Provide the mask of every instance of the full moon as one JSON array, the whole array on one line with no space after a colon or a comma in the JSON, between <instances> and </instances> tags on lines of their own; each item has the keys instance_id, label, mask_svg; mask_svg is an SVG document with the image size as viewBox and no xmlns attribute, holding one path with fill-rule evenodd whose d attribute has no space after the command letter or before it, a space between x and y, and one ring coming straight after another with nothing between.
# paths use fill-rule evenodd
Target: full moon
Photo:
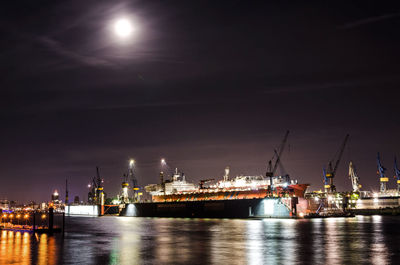
<instances>
[{"instance_id":1,"label":"full moon","mask_svg":"<svg viewBox=\"0 0 400 265\"><path fill-rule=\"evenodd\" d=\"M118 19L114 24L114 33L120 37L125 38L132 34L133 29L130 21L126 19Z\"/></svg>"}]
</instances>

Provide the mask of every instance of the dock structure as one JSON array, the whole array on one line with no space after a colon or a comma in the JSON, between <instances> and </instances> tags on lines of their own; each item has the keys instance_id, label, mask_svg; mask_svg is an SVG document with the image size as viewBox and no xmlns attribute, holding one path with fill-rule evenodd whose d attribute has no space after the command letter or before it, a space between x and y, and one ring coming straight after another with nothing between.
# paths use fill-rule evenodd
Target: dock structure
<instances>
[{"instance_id":1,"label":"dock structure","mask_svg":"<svg viewBox=\"0 0 400 265\"><path fill-rule=\"evenodd\" d=\"M2 213L0 216L0 230L13 231L27 232L38 233L46 233L63 232L65 225L65 213L54 213L53 208L49 208L49 211L45 212L24 212Z\"/></svg>"}]
</instances>

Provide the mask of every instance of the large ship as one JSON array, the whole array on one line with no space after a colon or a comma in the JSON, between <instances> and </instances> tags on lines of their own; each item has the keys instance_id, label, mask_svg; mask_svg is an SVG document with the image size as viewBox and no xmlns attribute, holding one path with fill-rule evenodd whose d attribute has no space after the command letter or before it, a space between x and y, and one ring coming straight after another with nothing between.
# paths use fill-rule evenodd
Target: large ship
<instances>
[{"instance_id":1,"label":"large ship","mask_svg":"<svg viewBox=\"0 0 400 265\"><path fill-rule=\"evenodd\" d=\"M151 202L139 202L127 205L120 214L127 216L157 216L180 217L233 217L237 218L260 217L303 217L307 212L307 201L303 198L309 184L299 184L297 180L293 180L286 174L276 175L276 171L281 162L282 153L286 143L289 131L285 136L280 146L275 152L267 167L267 171L265 175L248 176L242 175L231 178L229 167L225 168L225 174L221 180L207 179L200 180L198 185L188 182L185 175L176 169L169 179L165 180L164 172L160 172L160 183L147 185L145 189L151 196Z\"/></svg>"},{"instance_id":2,"label":"large ship","mask_svg":"<svg viewBox=\"0 0 400 265\"><path fill-rule=\"evenodd\" d=\"M230 179L229 175L230 169L226 166L223 179L205 187L205 183L213 181L214 179L201 180L198 186L187 181L185 176L176 169L171 180L163 181L159 184L152 184L145 187L146 192L152 195L152 202L169 202L192 201L202 201L248 199L279 198L303 197L308 184L299 184L297 180L291 180L289 175L279 176L268 178L261 175L253 176L247 176L241 175L234 178ZM161 178L163 180L163 172L160 172Z\"/></svg>"},{"instance_id":3,"label":"large ship","mask_svg":"<svg viewBox=\"0 0 400 265\"><path fill-rule=\"evenodd\" d=\"M217 217L221 218L280 217L278 218L303 217L307 212L307 201L303 198L309 184L300 184L295 180L290 179L289 175L270 177L266 177L261 175L255 176L247 176L241 175L230 179L229 174L229 167L226 167L224 178L216 182L212 179L201 180L198 185L188 182L185 176L176 169L171 179L163 181L163 173L161 172L161 183L148 185L144 188L151 196L151 202L134 203L129 205L122 211L122 215L131 216L176 217Z\"/></svg>"}]
</instances>

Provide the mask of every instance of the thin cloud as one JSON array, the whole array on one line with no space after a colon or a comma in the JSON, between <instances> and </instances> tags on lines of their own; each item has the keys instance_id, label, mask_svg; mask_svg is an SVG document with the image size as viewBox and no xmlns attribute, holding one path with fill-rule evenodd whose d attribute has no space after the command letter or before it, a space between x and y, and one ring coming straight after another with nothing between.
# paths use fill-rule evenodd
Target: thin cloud
<instances>
[{"instance_id":1,"label":"thin cloud","mask_svg":"<svg viewBox=\"0 0 400 265\"><path fill-rule=\"evenodd\" d=\"M264 94L274 94L287 93L300 92L316 90L339 88L349 87L360 84L357 82L339 82L337 83L331 83L313 84L309 84L294 86L286 86L277 88L273 88L266 90L263 91Z\"/></svg>"},{"instance_id":2,"label":"thin cloud","mask_svg":"<svg viewBox=\"0 0 400 265\"><path fill-rule=\"evenodd\" d=\"M340 29L350 29L362 26L373 23L378 22L384 20L395 18L399 16L400 16L400 12L397 13L387 14L379 16L371 17L366 18L348 23L343 25L338 28Z\"/></svg>"},{"instance_id":3,"label":"thin cloud","mask_svg":"<svg viewBox=\"0 0 400 265\"><path fill-rule=\"evenodd\" d=\"M37 37L36 40L40 43L44 45L52 51L55 52L60 55L81 63L91 66L92 66L115 67L116 65L106 60L91 56L83 55L71 50L69 50L64 47L58 42L50 38L46 37Z\"/></svg>"}]
</instances>

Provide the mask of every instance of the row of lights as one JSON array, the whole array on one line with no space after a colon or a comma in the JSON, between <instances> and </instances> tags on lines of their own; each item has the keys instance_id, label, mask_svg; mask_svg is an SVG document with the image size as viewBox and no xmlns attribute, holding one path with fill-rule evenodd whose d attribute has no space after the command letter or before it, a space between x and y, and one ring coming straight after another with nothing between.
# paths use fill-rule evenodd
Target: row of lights
<instances>
[{"instance_id":1,"label":"row of lights","mask_svg":"<svg viewBox=\"0 0 400 265\"><path fill-rule=\"evenodd\" d=\"M8 214L10 215L4 214L3 213L2 218L7 218L12 219L14 218L14 214ZM21 214L17 214L15 217L18 219L21 218ZM26 219L30 217L28 216L30 215L26 214L24 215L24 219ZM44 214L40 217L43 219L47 218L46 217L46 215Z\"/></svg>"}]
</instances>

